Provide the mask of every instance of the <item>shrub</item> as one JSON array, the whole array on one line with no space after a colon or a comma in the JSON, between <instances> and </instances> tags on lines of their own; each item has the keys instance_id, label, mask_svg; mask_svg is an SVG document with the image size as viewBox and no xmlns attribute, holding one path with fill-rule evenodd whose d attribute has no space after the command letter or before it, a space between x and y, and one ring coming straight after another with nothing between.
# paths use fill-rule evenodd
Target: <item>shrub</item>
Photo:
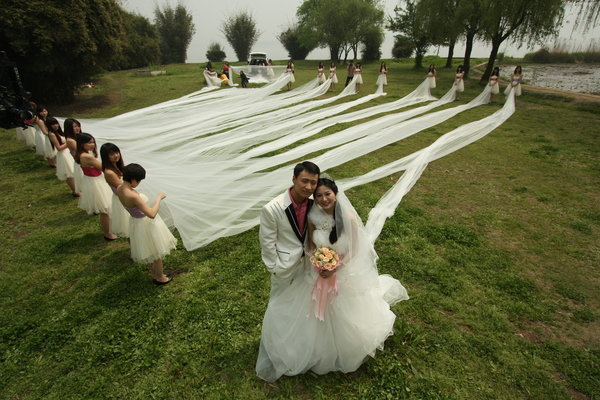
<instances>
[{"instance_id":1,"label":"shrub","mask_svg":"<svg viewBox=\"0 0 600 400\"><path fill-rule=\"evenodd\" d=\"M400 35L396 35L394 45L392 49L392 56L395 58L408 58L412 55L414 47L412 41L407 37Z\"/></svg>"},{"instance_id":2,"label":"shrub","mask_svg":"<svg viewBox=\"0 0 600 400\"><path fill-rule=\"evenodd\" d=\"M214 42L209 47L206 53L206 56L209 61L214 62L221 62L226 58L226 54L218 43Z\"/></svg>"}]
</instances>

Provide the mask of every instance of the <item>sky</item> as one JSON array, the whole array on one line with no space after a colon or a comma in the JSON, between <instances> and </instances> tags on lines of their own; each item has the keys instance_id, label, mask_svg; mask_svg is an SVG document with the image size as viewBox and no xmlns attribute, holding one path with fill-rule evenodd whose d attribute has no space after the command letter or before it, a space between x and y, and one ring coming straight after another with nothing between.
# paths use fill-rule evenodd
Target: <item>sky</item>
<instances>
[{"instance_id":1,"label":"sky","mask_svg":"<svg viewBox=\"0 0 600 400\"><path fill-rule=\"evenodd\" d=\"M276 38L278 34L296 21L296 11L303 0L229 0L221 2L211 2L204 0L181 0L182 4L191 12L196 29L195 34L188 49L187 62L194 63L207 61L205 54L210 43L217 42L224 48L228 60L236 61L235 53L220 30L227 17L243 10L250 12L256 22L261 35L252 50L266 52L269 58L276 60L287 59L287 52ZM560 42L570 48L585 50L593 40L600 48L600 25L586 32L576 31L572 29L575 18L574 12L567 12L559 37ZM120 0L126 10L138 13L153 20L153 12L156 6L163 7L168 4L175 6L178 2L174 0ZM528 52L538 50L539 45L532 49L524 47L519 48L515 44L504 43L499 50L507 56L521 57ZM393 33L386 30L382 49L382 58L391 58L391 50L393 46ZM491 48L489 44L477 42L472 53L472 57L488 57ZM325 60L329 59L329 52L327 48L313 50L306 59ZM391 15L399 0L382 0L386 15ZM447 56L447 47L431 47L427 53ZM455 56L460 57L464 56L464 46L460 44L455 47ZM551 48L555 39L548 39L548 44Z\"/></svg>"}]
</instances>

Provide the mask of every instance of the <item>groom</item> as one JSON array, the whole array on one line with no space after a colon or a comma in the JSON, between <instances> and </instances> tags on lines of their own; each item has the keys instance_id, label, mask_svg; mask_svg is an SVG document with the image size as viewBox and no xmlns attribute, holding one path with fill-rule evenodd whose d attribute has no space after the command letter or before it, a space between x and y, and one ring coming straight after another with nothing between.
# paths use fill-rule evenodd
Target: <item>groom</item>
<instances>
[{"instance_id":1,"label":"groom","mask_svg":"<svg viewBox=\"0 0 600 400\"><path fill-rule=\"evenodd\" d=\"M313 193L316 187L320 172L319 166L309 161L305 161L295 166L291 187L264 206L261 213L260 222L260 231L259 236L261 245L263 261L271 275L271 297L290 284L299 270L304 266L304 244L306 239L308 227L308 213L313 203L309 198Z\"/></svg>"}]
</instances>

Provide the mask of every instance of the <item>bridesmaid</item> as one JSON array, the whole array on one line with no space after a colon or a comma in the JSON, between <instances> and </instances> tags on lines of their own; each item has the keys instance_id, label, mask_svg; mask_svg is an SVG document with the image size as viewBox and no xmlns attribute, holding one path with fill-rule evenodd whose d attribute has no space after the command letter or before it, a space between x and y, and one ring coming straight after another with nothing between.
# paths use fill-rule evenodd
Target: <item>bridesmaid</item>
<instances>
[{"instance_id":1,"label":"bridesmaid","mask_svg":"<svg viewBox=\"0 0 600 400\"><path fill-rule=\"evenodd\" d=\"M292 85L295 81L295 77L294 76L295 72L294 65L292 60L289 60L287 64L286 71L286 73L290 75L290 79L287 85L288 90L291 90L292 86Z\"/></svg>"},{"instance_id":2,"label":"bridesmaid","mask_svg":"<svg viewBox=\"0 0 600 400\"><path fill-rule=\"evenodd\" d=\"M523 76L521 66L516 66L515 70L514 71L511 75L511 81L503 93L507 96L510 91L511 87L515 92L515 102L516 100L516 96L521 96L522 91L521 90L521 83Z\"/></svg>"},{"instance_id":3,"label":"bridesmaid","mask_svg":"<svg viewBox=\"0 0 600 400\"><path fill-rule=\"evenodd\" d=\"M427 79L429 80L430 84L430 89L432 89L436 88L436 77L437 73L436 72L435 66L434 64L430 64L427 74Z\"/></svg>"},{"instance_id":4,"label":"bridesmaid","mask_svg":"<svg viewBox=\"0 0 600 400\"><path fill-rule=\"evenodd\" d=\"M37 105L36 114L34 117L33 122L36 128L35 141L36 153L42 157L42 159L47 160L49 166L56 168L55 158L56 154L49 141L48 130L45 122L48 115L48 111L44 105Z\"/></svg>"},{"instance_id":5,"label":"bridesmaid","mask_svg":"<svg viewBox=\"0 0 600 400\"><path fill-rule=\"evenodd\" d=\"M66 143L69 149L70 153L74 160L74 183L76 192L81 192L81 188L83 179L83 174L82 170L79 166L79 163L75 159L77 148L77 144L76 140L77 136L81 133L81 125L79 121L73 118L69 118L64 121L64 132L66 140Z\"/></svg>"},{"instance_id":6,"label":"bridesmaid","mask_svg":"<svg viewBox=\"0 0 600 400\"><path fill-rule=\"evenodd\" d=\"M457 68L455 76L454 86L456 87L455 94L455 101L460 99L459 98L459 93L464 92L464 70L463 65L459 65Z\"/></svg>"},{"instance_id":7,"label":"bridesmaid","mask_svg":"<svg viewBox=\"0 0 600 400\"><path fill-rule=\"evenodd\" d=\"M356 77L356 92L357 94L360 90L360 86L363 82L362 75L362 67L361 63L356 63L355 69L354 70L354 74Z\"/></svg>"},{"instance_id":8,"label":"bridesmaid","mask_svg":"<svg viewBox=\"0 0 600 400\"><path fill-rule=\"evenodd\" d=\"M122 158L120 149L113 143L105 143L100 147L100 152L102 163L102 170L106 181L113 193L111 205L110 219L111 227L111 231L115 234L121 237L129 237L130 214L125 210L116 194L118 187L123 183L122 179L123 173L124 163Z\"/></svg>"},{"instance_id":9,"label":"bridesmaid","mask_svg":"<svg viewBox=\"0 0 600 400\"><path fill-rule=\"evenodd\" d=\"M318 66L317 75L317 80L319 85L320 85L325 82L324 69L323 62L319 62Z\"/></svg>"},{"instance_id":10,"label":"bridesmaid","mask_svg":"<svg viewBox=\"0 0 600 400\"><path fill-rule=\"evenodd\" d=\"M338 80L336 72L336 66L335 62L331 62L329 70L329 79L331 79L331 84L330 88L333 90L335 90L335 86L338 82Z\"/></svg>"},{"instance_id":11,"label":"bridesmaid","mask_svg":"<svg viewBox=\"0 0 600 400\"><path fill-rule=\"evenodd\" d=\"M162 260L171 250L176 248L177 241L158 214L160 203L166 196L163 192L158 195L152 208L146 204L148 200L144 194L138 193L135 189L145 177L146 173L143 167L137 164L129 164L123 168L123 183L118 188L116 193L121 203L131 215L130 230L131 257L135 263L152 264L151 272L154 284L163 285L168 283L172 280L172 276L164 274Z\"/></svg>"},{"instance_id":12,"label":"bridesmaid","mask_svg":"<svg viewBox=\"0 0 600 400\"><path fill-rule=\"evenodd\" d=\"M387 85L387 67L385 63L386 62L381 62L380 67L378 79L377 78L376 85L378 86Z\"/></svg>"},{"instance_id":13,"label":"bridesmaid","mask_svg":"<svg viewBox=\"0 0 600 400\"><path fill-rule=\"evenodd\" d=\"M77 150L75 160L79 162L84 175L82 186L82 192L79 200L78 207L86 211L88 215L95 214L100 214L100 221L105 240L110 241L119 238L110 231L110 225L111 191L102 176L102 166L98 159L97 147L93 136L86 133L80 133L77 137Z\"/></svg>"},{"instance_id":14,"label":"bridesmaid","mask_svg":"<svg viewBox=\"0 0 600 400\"><path fill-rule=\"evenodd\" d=\"M73 197L80 197L80 194L76 190L74 182L74 160L72 156L69 152L65 138L59 122L54 117L47 117L46 124L48 128L49 137L52 147L57 151L56 160L56 175L59 180L66 182L70 189Z\"/></svg>"},{"instance_id":15,"label":"bridesmaid","mask_svg":"<svg viewBox=\"0 0 600 400\"><path fill-rule=\"evenodd\" d=\"M490 93L490 98L489 103L491 103L494 95L499 93L499 67L495 67L492 72L488 82L488 84L491 88Z\"/></svg>"}]
</instances>

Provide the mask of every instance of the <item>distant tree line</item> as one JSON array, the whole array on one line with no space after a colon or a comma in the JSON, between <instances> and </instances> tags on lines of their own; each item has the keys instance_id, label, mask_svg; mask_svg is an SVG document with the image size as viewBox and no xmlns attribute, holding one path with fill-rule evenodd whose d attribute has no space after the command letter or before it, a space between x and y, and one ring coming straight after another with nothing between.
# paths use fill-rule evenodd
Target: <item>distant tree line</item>
<instances>
[{"instance_id":1,"label":"distant tree line","mask_svg":"<svg viewBox=\"0 0 600 400\"><path fill-rule=\"evenodd\" d=\"M72 100L75 88L103 70L116 70L137 68L159 63L185 62L187 48L194 32L194 26L191 16L181 4L174 7L168 6L163 9L156 7L154 23L142 16L125 11L116 0L4 0L0 12L0 50L6 51L10 59L17 63L24 85L39 101L65 103Z\"/></svg>"},{"instance_id":2,"label":"distant tree line","mask_svg":"<svg viewBox=\"0 0 600 400\"><path fill-rule=\"evenodd\" d=\"M470 68L471 53L475 39L489 43L491 47L488 63L482 81L487 82L501 44L508 40L520 44L535 44L548 37L556 34L562 22L566 0L513 0L509 1L487 0L403 0L400 6L395 8L395 15L388 17L387 28L397 33L395 48L406 48L407 41L415 55L415 66L420 68L423 56L430 46L445 46L449 48L446 66L451 68L455 44L460 41L465 41L465 51L463 63L466 73Z\"/></svg>"}]
</instances>

